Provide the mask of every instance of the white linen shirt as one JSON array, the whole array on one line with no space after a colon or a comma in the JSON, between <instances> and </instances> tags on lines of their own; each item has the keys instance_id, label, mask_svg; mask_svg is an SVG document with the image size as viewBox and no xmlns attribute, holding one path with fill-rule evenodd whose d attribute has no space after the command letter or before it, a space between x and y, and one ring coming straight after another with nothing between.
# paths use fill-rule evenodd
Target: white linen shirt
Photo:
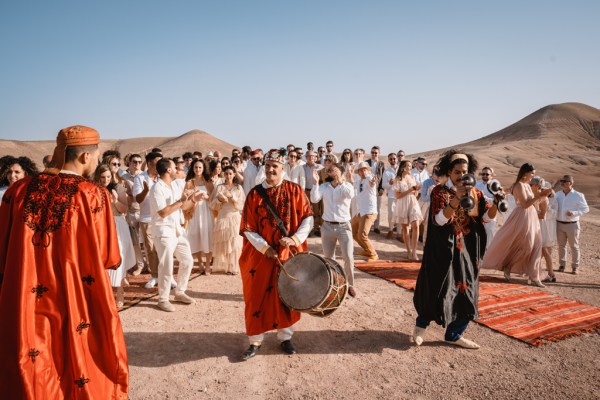
<instances>
[{"instance_id":1,"label":"white linen shirt","mask_svg":"<svg viewBox=\"0 0 600 400\"><path fill-rule=\"evenodd\" d=\"M584 194L572 189L566 194L561 190L557 192L555 196L558 206L557 221L568 222L577 222L582 215L589 212L589 207L585 199ZM567 211L571 211L574 214L571 216L567 216Z\"/></svg>"},{"instance_id":2,"label":"white linen shirt","mask_svg":"<svg viewBox=\"0 0 600 400\"><path fill-rule=\"evenodd\" d=\"M160 237L181 236L184 232L181 222L181 210L177 210L163 218L157 213L166 207L175 203L182 197L182 187L179 183L172 182L170 187L161 179L159 179L148 194L152 218L150 223L152 236L156 238Z\"/></svg>"},{"instance_id":3,"label":"white linen shirt","mask_svg":"<svg viewBox=\"0 0 600 400\"><path fill-rule=\"evenodd\" d=\"M350 205L355 192L354 187L348 182L344 182L335 187L329 182L327 182L320 185L313 185L310 195L310 199L312 203L317 203L323 198L323 212L322 217L324 221L335 222L347 222L351 220L350 209Z\"/></svg>"},{"instance_id":4,"label":"white linen shirt","mask_svg":"<svg viewBox=\"0 0 600 400\"><path fill-rule=\"evenodd\" d=\"M372 175L362 179L360 178L354 181L356 193L358 215L361 216L372 214L377 214L377 185L370 186L370 182L377 177Z\"/></svg>"},{"instance_id":5,"label":"white linen shirt","mask_svg":"<svg viewBox=\"0 0 600 400\"><path fill-rule=\"evenodd\" d=\"M383 172L382 179L382 186L385 191L386 191L389 200L395 201L395 194L393 190L392 189L392 185L389 184L390 179L395 179L396 175L397 175L398 167L394 168L390 166Z\"/></svg>"},{"instance_id":6,"label":"white linen shirt","mask_svg":"<svg viewBox=\"0 0 600 400\"><path fill-rule=\"evenodd\" d=\"M144 188L143 181L147 182L149 188L152 189L156 182L156 181L149 177L147 170L135 176L134 179L134 183L132 192L134 197L141 193ZM152 218L148 197L150 193L149 192L143 202L139 204L140 211L139 222L146 223L150 223Z\"/></svg>"}]
</instances>

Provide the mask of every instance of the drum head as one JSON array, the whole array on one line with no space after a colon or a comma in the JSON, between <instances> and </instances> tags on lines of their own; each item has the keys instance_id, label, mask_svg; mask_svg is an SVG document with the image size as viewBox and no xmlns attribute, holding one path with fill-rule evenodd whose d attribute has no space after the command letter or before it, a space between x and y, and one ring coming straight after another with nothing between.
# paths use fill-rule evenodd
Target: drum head
<instances>
[{"instance_id":1,"label":"drum head","mask_svg":"<svg viewBox=\"0 0 600 400\"><path fill-rule=\"evenodd\" d=\"M292 276L298 279L298 281L293 280L286 275L284 271L279 271L278 282L279 295L282 301L289 307L299 311L308 310L320 304L326 296L330 287L330 273L327 267L325 259L311 253L299 253L285 262L284 266L287 272Z\"/></svg>"}]
</instances>

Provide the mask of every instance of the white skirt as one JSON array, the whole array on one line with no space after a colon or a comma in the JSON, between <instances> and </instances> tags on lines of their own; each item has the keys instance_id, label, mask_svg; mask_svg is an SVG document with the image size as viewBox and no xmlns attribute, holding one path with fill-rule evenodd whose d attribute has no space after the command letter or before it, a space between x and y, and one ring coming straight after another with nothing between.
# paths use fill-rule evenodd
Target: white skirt
<instances>
[{"instance_id":1,"label":"white skirt","mask_svg":"<svg viewBox=\"0 0 600 400\"><path fill-rule=\"evenodd\" d=\"M129 227L123 215L114 215L116 227L119 248L121 259L121 265L116 270L110 269L107 270L110 279L111 287L120 287L121 283L126 271L136 265L135 253L132 242Z\"/></svg>"}]
</instances>

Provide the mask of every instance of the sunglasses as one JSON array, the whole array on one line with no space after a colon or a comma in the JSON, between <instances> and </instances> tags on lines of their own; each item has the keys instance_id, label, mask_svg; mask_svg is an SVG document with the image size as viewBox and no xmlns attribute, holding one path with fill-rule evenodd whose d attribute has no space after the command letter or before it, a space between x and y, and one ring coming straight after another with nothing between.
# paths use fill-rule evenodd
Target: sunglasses
<instances>
[{"instance_id":1,"label":"sunglasses","mask_svg":"<svg viewBox=\"0 0 600 400\"><path fill-rule=\"evenodd\" d=\"M121 163L114 162L110 164L112 165L110 166L115 166L120 167L121 165Z\"/></svg>"},{"instance_id":2,"label":"sunglasses","mask_svg":"<svg viewBox=\"0 0 600 400\"><path fill-rule=\"evenodd\" d=\"M256 161L260 160L260 157L254 157L250 160Z\"/></svg>"},{"instance_id":3,"label":"sunglasses","mask_svg":"<svg viewBox=\"0 0 600 400\"><path fill-rule=\"evenodd\" d=\"M288 158L297 158L297 156L295 155L289 155Z\"/></svg>"},{"instance_id":4,"label":"sunglasses","mask_svg":"<svg viewBox=\"0 0 600 400\"><path fill-rule=\"evenodd\" d=\"M488 176L491 174L485 173L481 173L481 176Z\"/></svg>"},{"instance_id":5,"label":"sunglasses","mask_svg":"<svg viewBox=\"0 0 600 400\"><path fill-rule=\"evenodd\" d=\"M397 155L400 157L404 157L406 155L402 153Z\"/></svg>"},{"instance_id":6,"label":"sunglasses","mask_svg":"<svg viewBox=\"0 0 600 400\"><path fill-rule=\"evenodd\" d=\"M142 164L142 161L140 160L134 160L132 161L131 162L131 163L136 164Z\"/></svg>"},{"instance_id":7,"label":"sunglasses","mask_svg":"<svg viewBox=\"0 0 600 400\"><path fill-rule=\"evenodd\" d=\"M561 183L573 183L571 181L567 180L560 180Z\"/></svg>"}]
</instances>

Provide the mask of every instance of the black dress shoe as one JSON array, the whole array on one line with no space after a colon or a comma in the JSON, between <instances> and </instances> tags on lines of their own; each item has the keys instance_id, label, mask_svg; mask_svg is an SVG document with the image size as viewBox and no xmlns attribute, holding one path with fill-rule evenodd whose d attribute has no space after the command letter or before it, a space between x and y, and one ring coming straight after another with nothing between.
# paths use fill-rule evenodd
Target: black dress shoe
<instances>
[{"instance_id":1,"label":"black dress shoe","mask_svg":"<svg viewBox=\"0 0 600 400\"><path fill-rule=\"evenodd\" d=\"M244 361L248 360L256 355L261 346L259 345L250 345L247 350L243 353L241 357Z\"/></svg>"},{"instance_id":2,"label":"black dress shoe","mask_svg":"<svg viewBox=\"0 0 600 400\"><path fill-rule=\"evenodd\" d=\"M296 349L291 340L286 340L282 342L281 343L281 347L283 351L287 354L294 354L296 353Z\"/></svg>"}]
</instances>

